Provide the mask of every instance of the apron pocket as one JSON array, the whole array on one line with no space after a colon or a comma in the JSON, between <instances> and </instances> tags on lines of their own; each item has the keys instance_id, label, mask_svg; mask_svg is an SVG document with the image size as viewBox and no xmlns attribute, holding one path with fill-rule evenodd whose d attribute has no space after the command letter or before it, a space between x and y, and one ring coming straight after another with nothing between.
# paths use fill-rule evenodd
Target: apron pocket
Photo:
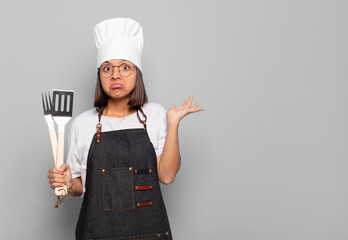
<instances>
[{"instance_id":1,"label":"apron pocket","mask_svg":"<svg viewBox=\"0 0 348 240\"><path fill-rule=\"evenodd\" d=\"M103 205L104 211L108 211L127 210L135 208L134 191L133 171L133 167L124 167L122 168L102 169L102 189Z\"/></svg>"}]
</instances>

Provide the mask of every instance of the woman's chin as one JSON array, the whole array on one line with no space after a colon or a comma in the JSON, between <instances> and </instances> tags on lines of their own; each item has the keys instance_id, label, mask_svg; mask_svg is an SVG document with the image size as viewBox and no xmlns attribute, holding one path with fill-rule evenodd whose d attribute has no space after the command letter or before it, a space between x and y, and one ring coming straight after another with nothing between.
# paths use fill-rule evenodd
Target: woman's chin
<instances>
[{"instance_id":1,"label":"woman's chin","mask_svg":"<svg viewBox=\"0 0 348 240\"><path fill-rule=\"evenodd\" d=\"M121 100L128 99L130 98L130 94L127 94L123 92L114 91L108 94L109 99L114 100Z\"/></svg>"}]
</instances>

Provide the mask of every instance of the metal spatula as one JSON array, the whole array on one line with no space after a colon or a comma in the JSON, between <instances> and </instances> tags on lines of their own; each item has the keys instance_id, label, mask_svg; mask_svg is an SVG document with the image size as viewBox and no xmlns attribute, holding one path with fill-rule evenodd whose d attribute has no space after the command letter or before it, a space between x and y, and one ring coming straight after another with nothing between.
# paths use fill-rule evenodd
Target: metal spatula
<instances>
[{"instance_id":1,"label":"metal spatula","mask_svg":"<svg viewBox=\"0 0 348 240\"><path fill-rule=\"evenodd\" d=\"M72 116L73 104L73 96L74 92L70 90L60 90L54 89L53 92L52 116L58 127L58 141L56 167L59 168L64 162L64 137L65 127L66 123L70 120ZM60 187L55 188L55 194L58 196L67 195L67 190L66 186Z\"/></svg>"}]
</instances>

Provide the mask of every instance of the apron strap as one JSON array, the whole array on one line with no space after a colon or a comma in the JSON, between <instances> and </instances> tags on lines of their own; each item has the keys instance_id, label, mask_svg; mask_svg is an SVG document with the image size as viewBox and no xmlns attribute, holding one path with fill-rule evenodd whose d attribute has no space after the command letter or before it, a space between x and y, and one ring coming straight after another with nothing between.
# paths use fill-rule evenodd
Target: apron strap
<instances>
[{"instance_id":1,"label":"apron strap","mask_svg":"<svg viewBox=\"0 0 348 240\"><path fill-rule=\"evenodd\" d=\"M101 132L102 126L101 122L101 118L104 107L102 107L100 111L98 113L98 122L96 126L97 135L96 136L96 142L98 143L100 142Z\"/></svg>"},{"instance_id":2,"label":"apron strap","mask_svg":"<svg viewBox=\"0 0 348 240\"><path fill-rule=\"evenodd\" d=\"M98 113L98 116L99 122L100 124L102 114L104 107L102 107Z\"/></svg>"},{"instance_id":3,"label":"apron strap","mask_svg":"<svg viewBox=\"0 0 348 240\"><path fill-rule=\"evenodd\" d=\"M146 130L147 130L146 125L147 117L141 108L139 108L141 107L137 108L137 115L139 122L143 124L145 129ZM140 111L144 118L144 120L141 119L139 115L139 111Z\"/></svg>"}]
</instances>

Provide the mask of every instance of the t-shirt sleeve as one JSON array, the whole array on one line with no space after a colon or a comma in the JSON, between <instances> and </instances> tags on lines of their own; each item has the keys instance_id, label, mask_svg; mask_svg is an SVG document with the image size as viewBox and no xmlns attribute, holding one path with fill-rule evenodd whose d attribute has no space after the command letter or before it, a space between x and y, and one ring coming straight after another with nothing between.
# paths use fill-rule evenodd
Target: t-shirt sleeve
<instances>
[{"instance_id":1,"label":"t-shirt sleeve","mask_svg":"<svg viewBox=\"0 0 348 240\"><path fill-rule=\"evenodd\" d=\"M164 146L167 132L167 122L166 111L161 105L159 108L159 115L157 125L158 126L157 131L157 144L155 148L156 155L157 157L161 155L163 151Z\"/></svg>"},{"instance_id":2,"label":"t-shirt sleeve","mask_svg":"<svg viewBox=\"0 0 348 240\"><path fill-rule=\"evenodd\" d=\"M67 164L71 165L70 166L71 171L72 175L72 178L80 177L81 175L81 163L78 155L77 136L77 131L76 122L75 124L74 120L70 126L70 128L68 140L68 145Z\"/></svg>"}]
</instances>

